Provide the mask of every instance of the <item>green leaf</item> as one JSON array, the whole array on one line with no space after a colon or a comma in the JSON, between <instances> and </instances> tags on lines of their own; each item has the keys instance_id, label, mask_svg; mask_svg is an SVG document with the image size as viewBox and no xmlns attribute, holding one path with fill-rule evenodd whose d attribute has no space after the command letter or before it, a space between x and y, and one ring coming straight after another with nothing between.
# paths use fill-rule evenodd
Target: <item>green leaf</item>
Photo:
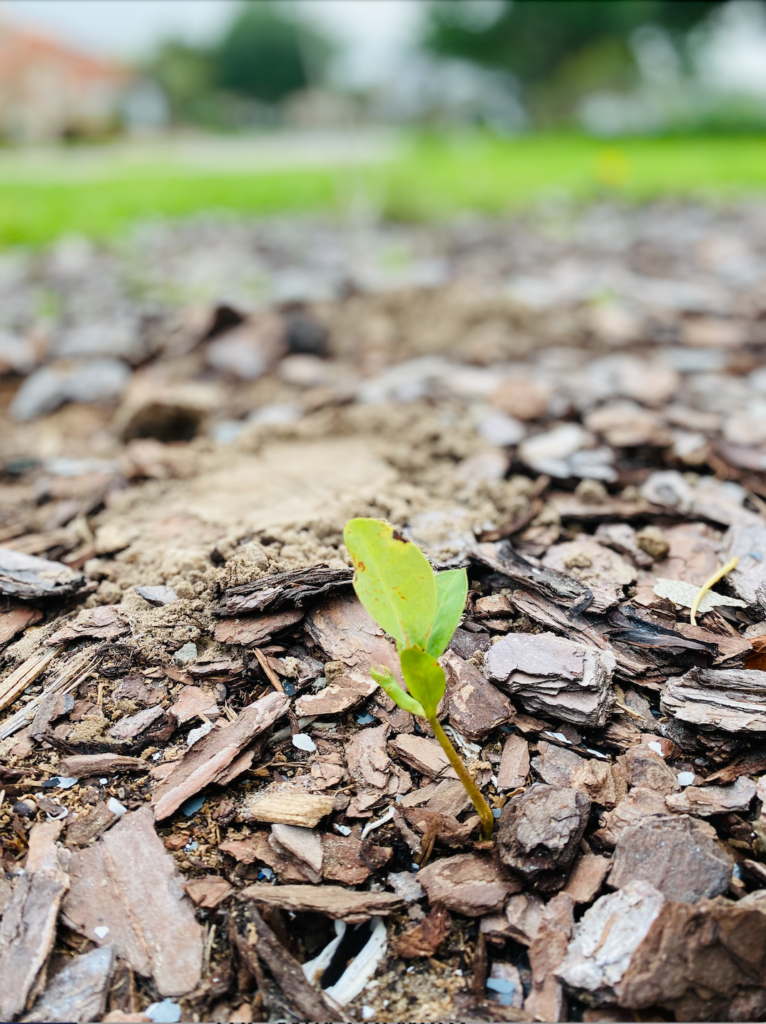
<instances>
[{"instance_id":1,"label":"green leaf","mask_svg":"<svg viewBox=\"0 0 766 1024\"><path fill-rule=\"evenodd\" d=\"M421 704L408 693L398 684L389 670L383 669L378 671L371 667L370 671L373 678L391 699L400 707L420 717L425 717L425 712Z\"/></svg>"},{"instance_id":2,"label":"green leaf","mask_svg":"<svg viewBox=\"0 0 766 1024\"><path fill-rule=\"evenodd\" d=\"M424 646L436 614L437 602L437 584L430 564L417 546L396 535L391 525L381 520L357 518L348 522L344 531L344 540L355 567L354 588L362 604L377 623L395 639L399 648Z\"/></svg>"},{"instance_id":3,"label":"green leaf","mask_svg":"<svg viewBox=\"0 0 766 1024\"><path fill-rule=\"evenodd\" d=\"M446 683L444 671L435 659L423 650L409 648L400 652L402 671L410 693L420 702L427 718L435 717L438 704L445 691Z\"/></svg>"},{"instance_id":4,"label":"green leaf","mask_svg":"<svg viewBox=\"0 0 766 1024\"><path fill-rule=\"evenodd\" d=\"M466 569L455 569L440 573L436 576L437 596L437 607L434 622L426 644L426 650L433 658L438 658L446 649L463 613L467 596L468 583Z\"/></svg>"}]
</instances>

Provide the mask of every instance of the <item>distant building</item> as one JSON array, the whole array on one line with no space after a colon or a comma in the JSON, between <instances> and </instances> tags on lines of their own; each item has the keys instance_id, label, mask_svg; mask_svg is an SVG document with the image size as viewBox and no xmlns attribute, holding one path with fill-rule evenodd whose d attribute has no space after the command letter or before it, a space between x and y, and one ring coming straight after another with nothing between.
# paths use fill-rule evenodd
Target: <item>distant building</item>
<instances>
[{"instance_id":1,"label":"distant building","mask_svg":"<svg viewBox=\"0 0 766 1024\"><path fill-rule=\"evenodd\" d=\"M68 137L100 135L113 129L120 123L123 101L134 80L130 69L114 61L87 55L60 41L32 30L3 21L0 25L0 137L21 141L52 141Z\"/></svg>"}]
</instances>

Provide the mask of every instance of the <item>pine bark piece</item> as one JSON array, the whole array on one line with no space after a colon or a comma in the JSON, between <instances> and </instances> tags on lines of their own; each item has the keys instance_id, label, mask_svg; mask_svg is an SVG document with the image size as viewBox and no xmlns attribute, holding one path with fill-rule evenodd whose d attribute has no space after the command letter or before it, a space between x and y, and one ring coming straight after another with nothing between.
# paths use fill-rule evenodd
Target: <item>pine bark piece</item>
<instances>
[{"instance_id":1,"label":"pine bark piece","mask_svg":"<svg viewBox=\"0 0 766 1024\"><path fill-rule=\"evenodd\" d=\"M622 991L621 982L637 949L641 945L666 902L666 897L647 881L639 880L627 884L617 892L601 897L583 916L574 929L574 933L565 956L556 973L570 988L578 992L587 992L596 1004L618 1002Z\"/></svg>"},{"instance_id":2,"label":"pine bark piece","mask_svg":"<svg viewBox=\"0 0 766 1024\"><path fill-rule=\"evenodd\" d=\"M553 1022L565 1021L567 1017L567 1006L562 984L556 976L556 972L565 956L574 925L573 915L574 901L567 893L559 893L545 907L535 936L529 948L529 958L532 971L532 989L525 1001L525 1011L538 1020Z\"/></svg>"},{"instance_id":3,"label":"pine bark piece","mask_svg":"<svg viewBox=\"0 0 766 1024\"><path fill-rule=\"evenodd\" d=\"M497 790L513 790L525 785L530 766L529 749L527 741L516 734L510 734L504 744L499 768L497 774Z\"/></svg>"},{"instance_id":4,"label":"pine bark piece","mask_svg":"<svg viewBox=\"0 0 766 1024\"><path fill-rule=\"evenodd\" d=\"M122 719L109 728L108 734L115 739L124 740L134 738L163 716L164 711L161 705L157 704Z\"/></svg>"},{"instance_id":5,"label":"pine bark piece","mask_svg":"<svg viewBox=\"0 0 766 1024\"><path fill-rule=\"evenodd\" d=\"M726 561L736 556L739 560L738 564L726 578L736 594L750 605L759 606L762 610L766 610L766 524L761 516L743 511L730 527L724 538L725 556Z\"/></svg>"},{"instance_id":6,"label":"pine bark piece","mask_svg":"<svg viewBox=\"0 0 766 1024\"><path fill-rule=\"evenodd\" d=\"M381 892L360 892L333 885L282 885L274 886L264 883L255 883L241 891L242 898L292 911L309 911L324 914L331 918L343 920L349 923L359 923L373 916L387 916L402 909L405 902L394 894Z\"/></svg>"},{"instance_id":7,"label":"pine bark piece","mask_svg":"<svg viewBox=\"0 0 766 1024\"><path fill-rule=\"evenodd\" d=\"M706 817L713 815L748 811L756 793L756 783L745 776L742 776L733 783L725 786L688 786L681 792L666 796L666 803L670 811Z\"/></svg>"},{"instance_id":8,"label":"pine bark piece","mask_svg":"<svg viewBox=\"0 0 766 1024\"><path fill-rule=\"evenodd\" d=\"M181 690L176 700L168 709L168 713L172 720L179 725L183 724L200 715L204 715L209 718L216 718L220 713L215 697L209 690L193 685L186 685Z\"/></svg>"},{"instance_id":9,"label":"pine bark piece","mask_svg":"<svg viewBox=\"0 0 766 1024\"><path fill-rule=\"evenodd\" d=\"M156 834L151 809L146 806L127 814L93 846L73 854L70 866L72 885L63 907L63 917L68 926L98 945L113 945L119 957L127 960L138 974L153 977L161 996L180 996L192 991L201 978L203 945L201 928L196 920L190 903L184 895L174 861Z\"/></svg>"},{"instance_id":10,"label":"pine bark piece","mask_svg":"<svg viewBox=\"0 0 766 1024\"><path fill-rule=\"evenodd\" d=\"M56 843L62 823L52 822L33 826L29 836L29 850L24 874L17 877L11 897L5 909L0 927L0 1020L10 1021L23 1011L29 994L47 960L55 939L57 918L62 900L70 885L70 876L64 868Z\"/></svg>"},{"instance_id":11,"label":"pine bark piece","mask_svg":"<svg viewBox=\"0 0 766 1024\"><path fill-rule=\"evenodd\" d=\"M356 733L347 745L346 751L349 773L357 780L381 790L388 787L394 765L386 750L386 738L389 730L387 724L376 727L364 729Z\"/></svg>"},{"instance_id":12,"label":"pine bark piece","mask_svg":"<svg viewBox=\"0 0 766 1024\"><path fill-rule=\"evenodd\" d=\"M236 891L223 877L214 875L207 875L200 878L193 879L185 882L183 887L195 905L211 909L216 907Z\"/></svg>"},{"instance_id":13,"label":"pine bark piece","mask_svg":"<svg viewBox=\"0 0 766 1024\"><path fill-rule=\"evenodd\" d=\"M714 829L708 824L685 815L677 817L668 815L663 817L654 817L624 829L617 839L613 866L609 879L610 887L621 888L632 881L643 880L651 883L671 901L684 903L695 903L704 898L710 898L726 891L730 883L734 861L732 855L718 840Z\"/></svg>"},{"instance_id":14,"label":"pine bark piece","mask_svg":"<svg viewBox=\"0 0 766 1024\"><path fill-rule=\"evenodd\" d=\"M245 804L241 815L246 820L315 828L319 821L333 810L335 797L331 795L310 794L300 790L285 789L254 794Z\"/></svg>"},{"instance_id":15,"label":"pine bark piece","mask_svg":"<svg viewBox=\"0 0 766 1024\"><path fill-rule=\"evenodd\" d=\"M581 792L570 788L535 784L529 790L513 798L504 806L499 820L497 837L501 860L507 867L529 879L534 879L547 872L565 869L572 863L587 823L590 810L590 800Z\"/></svg>"},{"instance_id":16,"label":"pine bark piece","mask_svg":"<svg viewBox=\"0 0 766 1024\"><path fill-rule=\"evenodd\" d=\"M286 605L300 607L306 601L349 586L353 577L353 569L333 569L321 564L309 568L292 570L264 577L256 581L231 588L224 593L223 602L218 611L218 615L234 615L246 612L260 612L270 608L275 609Z\"/></svg>"},{"instance_id":17,"label":"pine bark piece","mask_svg":"<svg viewBox=\"0 0 766 1024\"><path fill-rule=\"evenodd\" d=\"M285 609L285 610L242 619L237 618L225 619L217 624L214 631L214 639L220 643L237 644L245 646L258 646L268 643L270 639L300 622L305 615L302 611L295 609Z\"/></svg>"},{"instance_id":18,"label":"pine bark piece","mask_svg":"<svg viewBox=\"0 0 766 1024\"><path fill-rule=\"evenodd\" d=\"M317 645L333 660L342 662L346 667L345 674L366 683L370 678L370 667L383 667L390 670L399 683L403 683L399 659L394 644L389 641L354 595L344 595L330 598L312 610L306 620L305 629Z\"/></svg>"},{"instance_id":19,"label":"pine bark piece","mask_svg":"<svg viewBox=\"0 0 766 1024\"><path fill-rule=\"evenodd\" d=\"M433 861L418 872L417 881L426 892L432 905L441 904L449 910L472 917L501 912L508 897L521 889L520 880L506 876L496 858L474 853L467 853Z\"/></svg>"},{"instance_id":20,"label":"pine bark piece","mask_svg":"<svg viewBox=\"0 0 766 1024\"><path fill-rule=\"evenodd\" d=\"M68 961L65 967L49 980L42 995L36 1002L31 1012L22 1018L23 1022L33 1022L41 1024L80 1024L101 1019L104 1011L114 964L114 949L109 945L75 957Z\"/></svg>"},{"instance_id":21,"label":"pine bark piece","mask_svg":"<svg viewBox=\"0 0 766 1024\"><path fill-rule=\"evenodd\" d=\"M295 711L300 716L341 714L358 705L375 691L377 685L371 677L367 681L355 679L345 675L335 677L326 687L315 694L305 694L298 698L295 705Z\"/></svg>"},{"instance_id":22,"label":"pine bark piece","mask_svg":"<svg viewBox=\"0 0 766 1024\"><path fill-rule=\"evenodd\" d=\"M0 610L0 649L18 634L37 622L42 618L42 612L34 607L20 603L7 601Z\"/></svg>"},{"instance_id":23,"label":"pine bark piece","mask_svg":"<svg viewBox=\"0 0 766 1024\"><path fill-rule=\"evenodd\" d=\"M57 767L60 775L78 779L90 776L126 772L148 772L150 767L146 760L130 756L106 753L89 755L71 755L60 760Z\"/></svg>"},{"instance_id":24,"label":"pine bark piece","mask_svg":"<svg viewBox=\"0 0 766 1024\"><path fill-rule=\"evenodd\" d=\"M624 760L628 784L631 789L640 788L649 789L663 796L678 792L680 788L676 774L669 767L661 755L643 742L637 746L630 749L626 752Z\"/></svg>"},{"instance_id":25,"label":"pine bark piece","mask_svg":"<svg viewBox=\"0 0 766 1024\"><path fill-rule=\"evenodd\" d=\"M446 713L452 726L462 735L471 740L480 740L496 727L512 722L515 712L509 699L484 678L479 669L465 661L449 649L439 660L446 673L446 688L443 700Z\"/></svg>"},{"instance_id":26,"label":"pine bark piece","mask_svg":"<svg viewBox=\"0 0 766 1024\"><path fill-rule=\"evenodd\" d=\"M52 646L81 639L99 639L103 640L114 639L129 632L130 628L121 616L119 608L113 605L106 605L81 611L73 622L69 623L50 636L46 641L47 645Z\"/></svg>"},{"instance_id":27,"label":"pine bark piece","mask_svg":"<svg viewBox=\"0 0 766 1024\"><path fill-rule=\"evenodd\" d=\"M568 608L577 607L584 611L592 601L593 597L588 587L582 582L568 574L561 573L553 569L544 569L534 566L516 552L506 540L494 544L490 543L477 544L470 553L471 558L511 579L515 584L532 590L556 603Z\"/></svg>"},{"instance_id":28,"label":"pine bark piece","mask_svg":"<svg viewBox=\"0 0 766 1024\"><path fill-rule=\"evenodd\" d=\"M637 577L636 570L616 552L590 539L580 539L550 546L542 562L546 568L573 575L587 586L593 595L593 600L588 609L591 613L602 613L616 606L624 597L624 587L634 582Z\"/></svg>"},{"instance_id":29,"label":"pine bark piece","mask_svg":"<svg viewBox=\"0 0 766 1024\"><path fill-rule=\"evenodd\" d=\"M40 598L62 596L75 592L85 583L85 577L62 563L48 560L14 550L0 547L0 594L25 600Z\"/></svg>"},{"instance_id":30,"label":"pine bark piece","mask_svg":"<svg viewBox=\"0 0 766 1024\"><path fill-rule=\"evenodd\" d=\"M282 945L254 906L241 902L231 916L229 935L234 945L253 976L258 979L260 991L265 987L261 984L262 972L259 961L267 967L278 984L298 1020L313 1021L345 1021L349 1018L330 998L316 991L306 978L300 964Z\"/></svg>"},{"instance_id":31,"label":"pine bark piece","mask_svg":"<svg viewBox=\"0 0 766 1024\"><path fill-rule=\"evenodd\" d=\"M536 634L508 634L492 646L486 657L487 675L513 696L517 696L527 710L548 715L578 725L601 727L605 725L614 697L610 686L617 660L611 651L595 649L548 633Z\"/></svg>"},{"instance_id":32,"label":"pine bark piece","mask_svg":"<svg viewBox=\"0 0 766 1024\"><path fill-rule=\"evenodd\" d=\"M271 837L293 857L299 861L302 869L306 869L311 881L316 884L321 880L323 863L323 852L321 839L319 833L310 828L276 823L272 825Z\"/></svg>"},{"instance_id":33,"label":"pine bark piece","mask_svg":"<svg viewBox=\"0 0 766 1024\"><path fill-rule=\"evenodd\" d=\"M652 817L665 817L668 809L663 794L644 787L637 787L629 792L617 805L614 809L605 813L603 826L594 834L594 838L605 847L613 848L622 832L630 826Z\"/></svg>"},{"instance_id":34,"label":"pine bark piece","mask_svg":"<svg viewBox=\"0 0 766 1024\"><path fill-rule=\"evenodd\" d=\"M437 740L415 735L404 734L396 737L391 741L391 746L394 751L403 761L422 774L433 779L450 779L457 780L458 777Z\"/></svg>"},{"instance_id":35,"label":"pine bark piece","mask_svg":"<svg viewBox=\"0 0 766 1024\"><path fill-rule=\"evenodd\" d=\"M670 679L662 695L660 705L663 712L689 724L714 727L731 733L766 733L766 672L755 669L692 669L683 676Z\"/></svg>"},{"instance_id":36,"label":"pine bark piece","mask_svg":"<svg viewBox=\"0 0 766 1024\"><path fill-rule=\"evenodd\" d=\"M272 692L242 710L234 722L224 728L215 728L191 747L166 778L160 782L152 796L152 804L157 820L163 820L175 812L185 800L194 795L209 784L237 758L245 746L287 712L290 703L287 695Z\"/></svg>"},{"instance_id":37,"label":"pine bark piece","mask_svg":"<svg viewBox=\"0 0 766 1024\"><path fill-rule=\"evenodd\" d=\"M425 919L418 924L399 935L395 943L396 955L406 959L430 957L434 956L449 935L452 923L451 917L445 908L437 904L433 906Z\"/></svg>"},{"instance_id":38,"label":"pine bark piece","mask_svg":"<svg viewBox=\"0 0 766 1024\"><path fill-rule=\"evenodd\" d=\"M597 855L592 853L586 853L577 859L566 885L563 890L571 896L576 903L591 903L600 890L612 866L611 858Z\"/></svg>"},{"instance_id":39,"label":"pine bark piece","mask_svg":"<svg viewBox=\"0 0 766 1024\"><path fill-rule=\"evenodd\" d=\"M763 1016L766 1003L766 907L762 891L756 891L735 903L724 899L704 900L695 906L666 902L633 956L620 984L620 1006L640 1008L659 1005L671 1011L677 1020L703 1021L755 1020Z\"/></svg>"},{"instance_id":40,"label":"pine bark piece","mask_svg":"<svg viewBox=\"0 0 766 1024\"><path fill-rule=\"evenodd\" d=\"M480 930L490 938L495 937L503 942L508 938L527 946L533 942L539 928L545 906L540 897L519 893L509 898L503 915L490 915L482 919Z\"/></svg>"}]
</instances>

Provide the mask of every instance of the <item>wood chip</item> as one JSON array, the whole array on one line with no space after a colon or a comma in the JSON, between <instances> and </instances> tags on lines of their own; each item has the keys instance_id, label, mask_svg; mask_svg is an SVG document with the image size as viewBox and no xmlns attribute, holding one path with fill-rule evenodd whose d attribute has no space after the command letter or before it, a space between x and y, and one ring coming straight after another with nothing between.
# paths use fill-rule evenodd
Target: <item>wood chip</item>
<instances>
[{"instance_id":1,"label":"wood chip","mask_svg":"<svg viewBox=\"0 0 766 1024\"><path fill-rule=\"evenodd\" d=\"M440 659L446 678L446 691L439 711L442 718L442 707L451 724L462 735L472 740L481 740L494 728L513 721L515 712L509 699L486 680L479 669L465 661L449 649Z\"/></svg>"},{"instance_id":2,"label":"wood chip","mask_svg":"<svg viewBox=\"0 0 766 1024\"><path fill-rule=\"evenodd\" d=\"M520 891L521 885L519 880L506 875L498 861L490 856L468 852L433 861L418 872L417 881L427 893L431 905L440 904L453 911L471 917L477 917L501 911L510 894Z\"/></svg>"},{"instance_id":3,"label":"wood chip","mask_svg":"<svg viewBox=\"0 0 766 1024\"><path fill-rule=\"evenodd\" d=\"M488 676L521 701L525 708L534 712L541 712L578 725L604 727L614 698L610 686L616 663L615 657L610 651L598 650L558 637L551 633L536 634L510 634L498 641L489 651L485 663Z\"/></svg>"},{"instance_id":4,"label":"wood chip","mask_svg":"<svg viewBox=\"0 0 766 1024\"><path fill-rule=\"evenodd\" d=\"M274 823L272 827L272 838L276 840L281 847L300 862L302 868L306 869L310 880L316 884L320 881L322 876L323 856L322 842L319 833L310 828L280 823Z\"/></svg>"},{"instance_id":5,"label":"wood chip","mask_svg":"<svg viewBox=\"0 0 766 1024\"><path fill-rule=\"evenodd\" d=\"M87 846L92 840L97 838L118 819L118 816L109 809L106 802L101 801L94 806L87 815L81 815L73 819L69 816L66 832L66 845L70 847Z\"/></svg>"},{"instance_id":6,"label":"wood chip","mask_svg":"<svg viewBox=\"0 0 766 1024\"><path fill-rule=\"evenodd\" d=\"M113 945L119 957L127 960L137 973L153 978L161 996L178 996L188 993L199 983L202 967L202 929L195 919L191 905L182 895L175 863L155 832L151 809L145 805L137 811L128 813L93 846L73 853L70 864L72 886L62 909L63 919L68 926L98 945Z\"/></svg>"},{"instance_id":7,"label":"wood chip","mask_svg":"<svg viewBox=\"0 0 766 1024\"><path fill-rule=\"evenodd\" d=\"M394 894L382 892L360 892L333 885L285 885L275 886L261 883L249 886L240 892L242 897L254 901L296 912L309 911L327 915L331 918L343 920L350 924L367 920L372 916L385 916L403 909L404 901Z\"/></svg>"},{"instance_id":8,"label":"wood chip","mask_svg":"<svg viewBox=\"0 0 766 1024\"><path fill-rule=\"evenodd\" d=\"M226 771L245 746L287 712L290 699L283 694L270 693L254 703L244 708L233 722L225 728L215 728L191 747L166 778L159 783L152 796L152 804L157 820L161 820L173 814L183 802L212 782L222 773ZM246 768L246 764L242 763L242 771Z\"/></svg>"},{"instance_id":9,"label":"wood chip","mask_svg":"<svg viewBox=\"0 0 766 1024\"><path fill-rule=\"evenodd\" d=\"M715 896L726 891L730 882L734 859L726 848L717 840L715 830L708 824L685 815L678 817L653 817L623 829L617 840L614 863L608 883L615 888L621 888L632 881L641 880L648 881L669 899L677 902L694 903L703 898Z\"/></svg>"},{"instance_id":10,"label":"wood chip","mask_svg":"<svg viewBox=\"0 0 766 1024\"><path fill-rule=\"evenodd\" d=\"M532 880L543 873L567 868L574 858L588 820L590 801L583 793L569 788L535 784L529 790L511 799L503 808L498 825L497 838L501 860L507 867Z\"/></svg>"},{"instance_id":11,"label":"wood chip","mask_svg":"<svg viewBox=\"0 0 766 1024\"><path fill-rule=\"evenodd\" d=\"M90 776L124 772L148 772L150 766L146 760L140 758L107 753L88 755L72 755L61 759L58 765L59 774L65 776L79 779Z\"/></svg>"},{"instance_id":12,"label":"wood chip","mask_svg":"<svg viewBox=\"0 0 766 1024\"><path fill-rule=\"evenodd\" d=\"M242 813L245 820L250 820L314 828L319 821L333 810L335 798L331 795L310 794L296 789L284 789L253 794L245 803Z\"/></svg>"},{"instance_id":13,"label":"wood chip","mask_svg":"<svg viewBox=\"0 0 766 1024\"><path fill-rule=\"evenodd\" d=\"M294 609L287 610L241 619L237 618L225 619L217 624L214 631L214 639L220 643L237 644L248 646L267 644L270 639L300 622L304 616L304 612Z\"/></svg>"},{"instance_id":14,"label":"wood chip","mask_svg":"<svg viewBox=\"0 0 766 1024\"><path fill-rule=\"evenodd\" d=\"M61 821L34 825L29 835L29 851L24 875L17 877L11 898L5 910L0 927L0 1020L11 1021L24 1010L28 996L47 960L56 936L56 924L60 905L70 883L70 876L62 866L56 842L62 826Z\"/></svg>"},{"instance_id":15,"label":"wood chip","mask_svg":"<svg viewBox=\"0 0 766 1024\"><path fill-rule=\"evenodd\" d=\"M25 661L5 678L0 683L0 711L15 701L20 694L46 670L51 663L58 655L59 651L51 651L43 654L34 655Z\"/></svg>"},{"instance_id":16,"label":"wood chip","mask_svg":"<svg viewBox=\"0 0 766 1024\"><path fill-rule=\"evenodd\" d=\"M576 540L554 545L549 548L542 562L545 567L573 575L587 586L593 595L593 600L588 609L591 613L602 613L616 606L625 597L624 588L634 582L637 577L636 569L614 551L591 539L581 537Z\"/></svg>"}]
</instances>

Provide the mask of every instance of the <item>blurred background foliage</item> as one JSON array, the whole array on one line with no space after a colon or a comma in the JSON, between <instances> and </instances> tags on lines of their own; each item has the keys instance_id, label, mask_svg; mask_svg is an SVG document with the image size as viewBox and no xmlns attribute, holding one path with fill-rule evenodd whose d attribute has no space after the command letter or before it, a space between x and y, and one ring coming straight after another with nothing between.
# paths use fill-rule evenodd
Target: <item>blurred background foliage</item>
<instances>
[{"instance_id":1,"label":"blurred background foliage","mask_svg":"<svg viewBox=\"0 0 766 1024\"><path fill-rule=\"evenodd\" d=\"M376 0L337 0L330 17L317 17L318 8L335 0L222 0L217 27L198 38L179 30L165 32L130 61L85 57L60 42L43 46L25 31L0 33L0 60L17 71L0 76L0 143L4 145L0 195L0 244L39 243L71 230L101 236L121 230L136 218L185 215L202 210L261 213L324 209L403 217L445 216L468 211L501 212L542 198L617 195L630 199L666 195L727 195L766 188L766 1L758 0L414 0L412 29L379 77L352 75L353 45L336 29L347 8L375 12ZM89 62L88 92L79 98L74 86L83 61ZM8 0L12 16L44 0ZM61 87L28 88L44 73ZM102 5L91 5L94 18L108 17ZM78 0L55 0L61 10ZM142 0L141 9L164 0Z\"/></svg>"}]
</instances>

